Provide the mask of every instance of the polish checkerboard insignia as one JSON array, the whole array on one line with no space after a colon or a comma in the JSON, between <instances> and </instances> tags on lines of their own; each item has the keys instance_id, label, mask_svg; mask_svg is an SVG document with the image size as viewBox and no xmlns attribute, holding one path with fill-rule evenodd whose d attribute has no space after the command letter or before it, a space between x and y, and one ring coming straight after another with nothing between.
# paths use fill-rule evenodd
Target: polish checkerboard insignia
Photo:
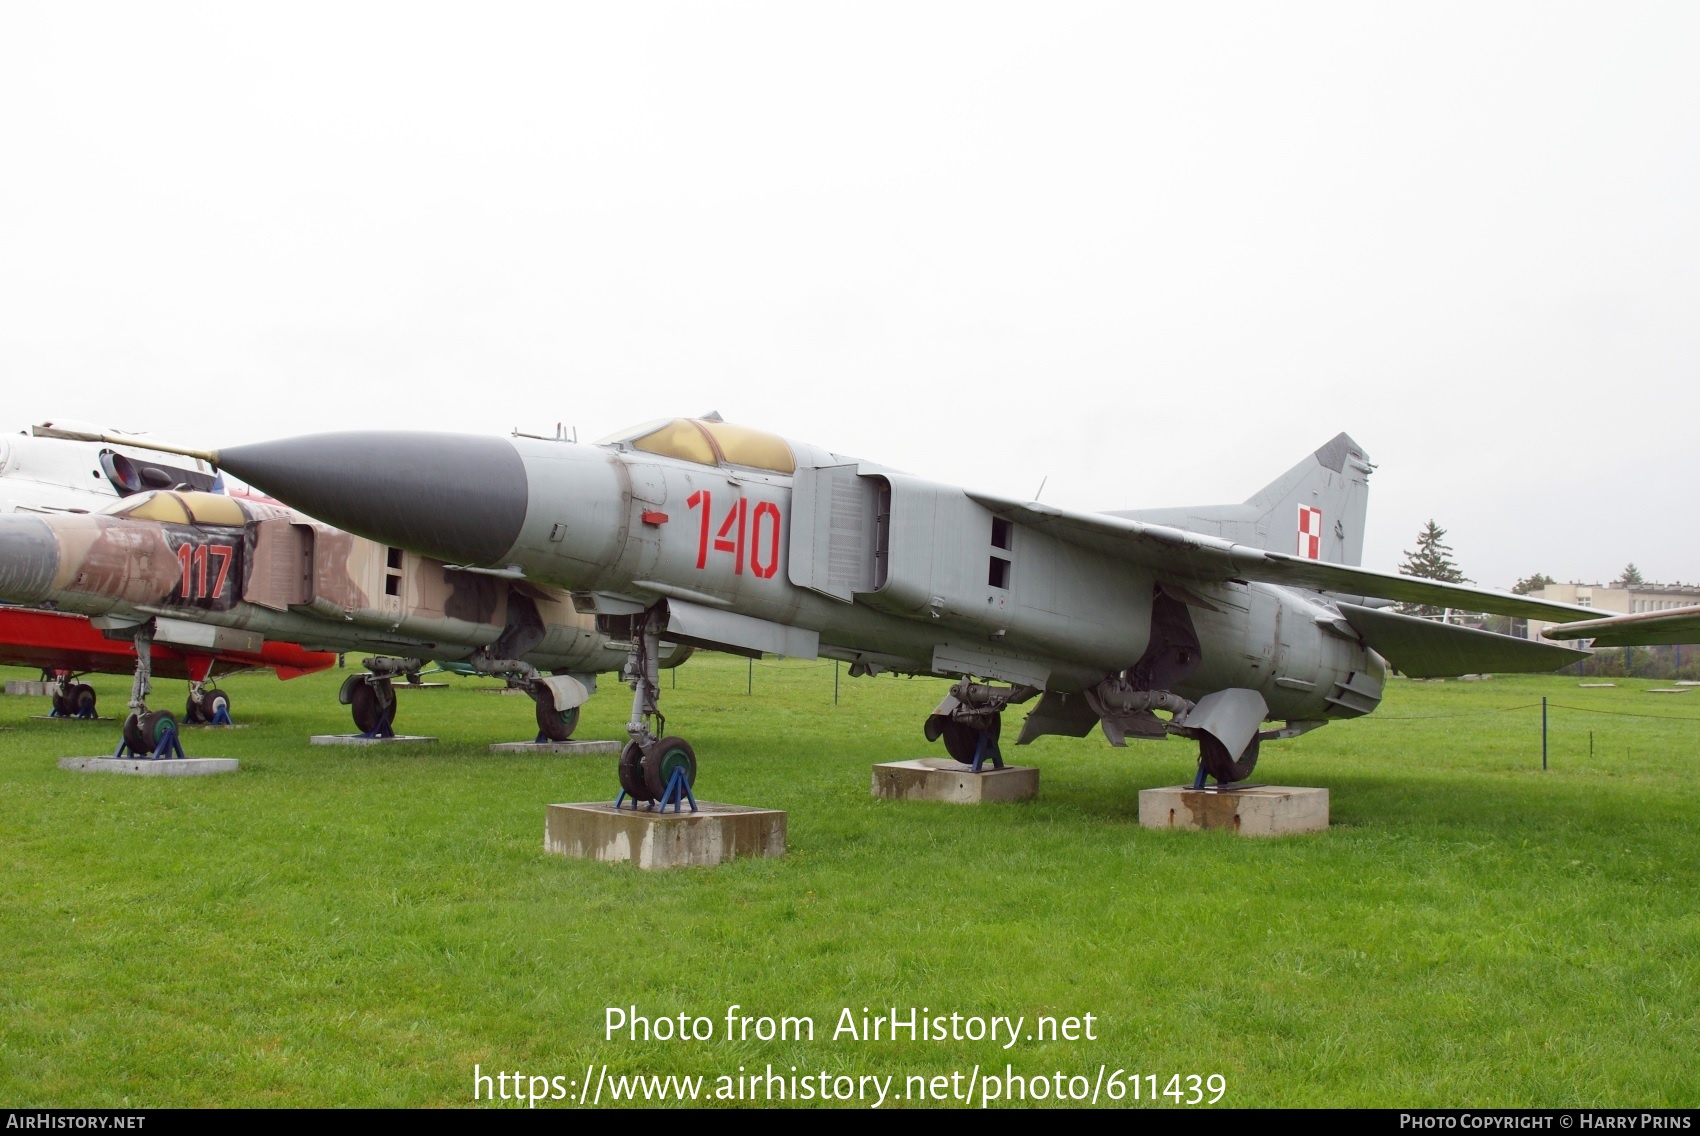
<instances>
[{"instance_id":1,"label":"polish checkerboard insignia","mask_svg":"<svg viewBox=\"0 0 1700 1136\"><path fill-rule=\"evenodd\" d=\"M1321 541L1323 526L1323 514L1320 508L1300 504L1298 513L1297 556L1318 561L1321 555Z\"/></svg>"}]
</instances>

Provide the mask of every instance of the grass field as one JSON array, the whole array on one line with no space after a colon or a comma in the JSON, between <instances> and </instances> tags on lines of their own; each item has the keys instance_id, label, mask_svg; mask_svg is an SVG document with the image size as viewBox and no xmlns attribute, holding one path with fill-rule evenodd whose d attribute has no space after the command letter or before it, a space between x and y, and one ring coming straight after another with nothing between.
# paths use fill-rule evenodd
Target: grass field
<instances>
[{"instance_id":1,"label":"grass field","mask_svg":"<svg viewBox=\"0 0 1700 1136\"><path fill-rule=\"evenodd\" d=\"M403 693L399 729L441 735L435 748L384 751L310 748L307 734L348 730L334 672L284 684L262 675L227 680L241 730L188 733L190 754L241 758L240 774L196 780L60 772L57 757L110 752L118 724L39 721L46 699L0 700L0 1004L0 1103L11 1105L469 1105L475 1067L533 1075L688 1074L713 1078L746 1070L881 1076L981 1071L1070 1076L1222 1074L1228 1105L1700 1105L1700 857L1693 838L1700 805L1700 694L1652 695L1635 679L1598 691L1558 677L1392 685L1380 714L1265 748L1258 780L1331 788L1334 825L1327 834L1262 841L1138 828L1137 790L1190 779L1195 751L1178 740L1111 749L1100 739L1048 739L1013 754L1043 769L1039 802L983 808L875 801L868 794L870 762L928 753L918 728L944 685L926 680L845 678L835 707L832 664L757 663L750 695L745 660L698 654L663 691L672 727L698 749L700 796L789 811L788 856L664 874L545 856L540 841L546 803L613 797L613 759L488 755L483 743L531 736L531 703L467 683ZM992 1016L1095 1015L1097 1041L834 1041L841 1007ZM713 1019L714 1042L603 1040L606 1006ZM815 1041L724 1041L728 1005L747 1015L810 1015ZM579 737L620 737L626 690L609 682L587 708ZM1539 700L1551 698L1550 771L1540 769ZM107 712L121 707L127 679L94 679ZM157 705L180 708L182 683L162 683Z\"/></svg>"}]
</instances>

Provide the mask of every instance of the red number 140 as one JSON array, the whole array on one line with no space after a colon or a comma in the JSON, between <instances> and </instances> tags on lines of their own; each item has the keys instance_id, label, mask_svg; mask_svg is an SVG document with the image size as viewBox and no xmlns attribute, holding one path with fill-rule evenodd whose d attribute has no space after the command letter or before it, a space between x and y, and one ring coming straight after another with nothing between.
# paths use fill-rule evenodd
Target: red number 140
<instances>
[{"instance_id":1,"label":"red number 140","mask_svg":"<svg viewBox=\"0 0 1700 1136\"><path fill-rule=\"evenodd\" d=\"M770 502L757 502L752 510L748 499L741 496L731 507L711 539L712 496L708 490L698 490L687 499L688 507L695 512L700 506L699 541L696 566L699 570L706 568L710 552L728 552L734 556L734 574L743 574L747 551L750 571L759 578L770 578L778 571L781 518L780 508Z\"/></svg>"}]
</instances>

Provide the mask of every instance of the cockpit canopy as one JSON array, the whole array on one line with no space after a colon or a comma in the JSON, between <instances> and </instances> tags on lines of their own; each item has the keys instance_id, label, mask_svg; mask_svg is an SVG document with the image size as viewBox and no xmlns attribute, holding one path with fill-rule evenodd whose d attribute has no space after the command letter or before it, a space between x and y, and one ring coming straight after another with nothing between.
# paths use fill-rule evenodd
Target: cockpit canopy
<instances>
[{"instance_id":1,"label":"cockpit canopy","mask_svg":"<svg viewBox=\"0 0 1700 1136\"><path fill-rule=\"evenodd\" d=\"M205 492L156 490L132 495L102 510L108 515L177 524L240 526L245 524L248 518L240 504L229 496Z\"/></svg>"},{"instance_id":2,"label":"cockpit canopy","mask_svg":"<svg viewBox=\"0 0 1700 1136\"><path fill-rule=\"evenodd\" d=\"M651 422L606 438L597 444L613 445L700 464L738 466L784 474L795 473L796 461L789 445L777 435L713 419L676 418Z\"/></svg>"}]
</instances>

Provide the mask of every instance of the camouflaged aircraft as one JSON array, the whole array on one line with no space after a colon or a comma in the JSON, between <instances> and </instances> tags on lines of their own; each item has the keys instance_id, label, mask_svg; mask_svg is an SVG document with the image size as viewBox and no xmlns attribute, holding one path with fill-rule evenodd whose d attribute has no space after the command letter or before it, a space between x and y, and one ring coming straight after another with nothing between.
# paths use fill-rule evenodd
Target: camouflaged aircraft
<instances>
[{"instance_id":1,"label":"camouflaged aircraft","mask_svg":"<svg viewBox=\"0 0 1700 1136\"><path fill-rule=\"evenodd\" d=\"M339 693L363 734L389 735L395 715L394 677L416 680L429 659L462 671L504 678L534 699L540 740L567 740L575 728L581 704L595 691L595 673L622 665L629 647L613 643L559 591L499 573L457 567L342 532L273 502L194 491L154 490L135 494L96 513L0 517L0 600L89 616L105 631L133 637L138 661L125 739L140 752L154 748L172 715L147 708L153 643L186 644L221 651L256 651L262 640L291 642L326 651L374 651L366 673L350 675Z\"/></svg>"},{"instance_id":2,"label":"camouflaged aircraft","mask_svg":"<svg viewBox=\"0 0 1700 1136\"><path fill-rule=\"evenodd\" d=\"M613 636L629 639L633 710L620 766L621 787L640 800L658 798L676 770L694 777L695 755L687 741L666 733L655 666L662 639L738 653L845 659L855 676L891 671L957 679L922 727L973 770L1000 764L1001 712L1036 698L1017 744L1048 734L1083 736L1098 725L1111 744L1181 735L1199 745L1199 781L1240 782L1252 772L1263 744L1376 710L1390 666L1413 676L1554 669L1583 657L1581 652L1388 611L1396 600L1566 622L1598 613L1496 591L1365 570L1360 563L1371 463L1353 439L1340 434L1244 503L1138 512L1084 513L943 484L710 417L659 421L592 443L408 432L322 434L190 453L314 515L385 544L562 587Z\"/></svg>"},{"instance_id":3,"label":"camouflaged aircraft","mask_svg":"<svg viewBox=\"0 0 1700 1136\"><path fill-rule=\"evenodd\" d=\"M95 445L22 433L0 436L0 513L54 515L95 513L123 497L151 488L212 489L218 474L199 460L183 467L160 460L157 453L124 445ZM39 668L48 687L55 717L95 718L97 711L96 690L80 678L89 673L133 673L138 661L130 640L108 637L85 616L27 608L0 602L0 663ZM150 664L154 675L188 680L187 722L229 720L229 695L209 683L214 668L224 674L265 667L285 680L336 665L334 653L305 651L296 644L264 640L215 649L200 639L189 643L155 639Z\"/></svg>"}]
</instances>

